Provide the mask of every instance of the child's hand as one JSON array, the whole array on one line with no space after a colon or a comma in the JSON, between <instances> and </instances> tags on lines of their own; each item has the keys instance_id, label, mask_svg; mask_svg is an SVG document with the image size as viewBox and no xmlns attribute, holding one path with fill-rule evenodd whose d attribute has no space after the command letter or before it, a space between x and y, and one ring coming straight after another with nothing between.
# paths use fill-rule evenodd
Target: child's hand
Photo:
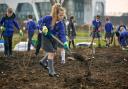
<instances>
[{"instance_id":1,"label":"child's hand","mask_svg":"<svg viewBox=\"0 0 128 89\"><path fill-rule=\"evenodd\" d=\"M0 28L2 32L5 31L5 27L3 26L0 27Z\"/></svg>"},{"instance_id":2,"label":"child's hand","mask_svg":"<svg viewBox=\"0 0 128 89\"><path fill-rule=\"evenodd\" d=\"M22 38L23 36L23 31L21 30L20 29L19 34Z\"/></svg>"},{"instance_id":3,"label":"child's hand","mask_svg":"<svg viewBox=\"0 0 128 89\"><path fill-rule=\"evenodd\" d=\"M46 26L45 26L44 25L42 31L46 36L48 32L48 30Z\"/></svg>"}]
</instances>

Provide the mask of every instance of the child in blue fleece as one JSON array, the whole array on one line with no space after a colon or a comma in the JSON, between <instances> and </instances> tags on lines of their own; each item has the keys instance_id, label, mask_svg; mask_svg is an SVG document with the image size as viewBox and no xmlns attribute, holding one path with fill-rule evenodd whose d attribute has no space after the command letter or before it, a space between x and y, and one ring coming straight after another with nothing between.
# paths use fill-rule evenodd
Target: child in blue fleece
<instances>
[{"instance_id":1,"label":"child in blue fleece","mask_svg":"<svg viewBox=\"0 0 128 89\"><path fill-rule=\"evenodd\" d=\"M14 29L13 25L14 26L19 30L21 31L19 32L22 32L19 27L18 23L16 21L15 17L16 17L14 13L13 12L12 8L8 8L7 11L6 15L2 17L1 21L0 19L0 24L2 27L2 29L4 29L2 33L4 40L4 55L7 56L12 56L12 41Z\"/></svg>"},{"instance_id":2,"label":"child in blue fleece","mask_svg":"<svg viewBox=\"0 0 128 89\"><path fill-rule=\"evenodd\" d=\"M64 18L65 12L63 8L62 8L60 4L54 4L52 7L51 16L45 16L43 19L43 20L42 24L47 27L43 27L43 47L46 52L48 56L47 57L48 59L45 58L45 59L41 61L41 64L45 67L47 66L48 68L49 76L54 77L59 77L59 75L55 72L54 65L54 60L53 60L55 56L55 53L57 49L57 43L55 39L51 37L53 36L49 35L51 34L57 37L64 43L64 48L67 49L68 49L68 44L66 38L65 29L63 21L63 16ZM48 64L46 63L48 60Z\"/></svg>"},{"instance_id":3,"label":"child in blue fleece","mask_svg":"<svg viewBox=\"0 0 128 89\"><path fill-rule=\"evenodd\" d=\"M124 48L128 46L128 31L124 31L124 29L126 28L122 27L120 29L119 42L122 48Z\"/></svg>"},{"instance_id":4,"label":"child in blue fleece","mask_svg":"<svg viewBox=\"0 0 128 89\"><path fill-rule=\"evenodd\" d=\"M109 47L111 42L111 40L113 33L113 27L112 23L111 23L109 18L107 16L106 20L105 29L105 37L106 43L106 47Z\"/></svg>"},{"instance_id":5,"label":"child in blue fleece","mask_svg":"<svg viewBox=\"0 0 128 89\"><path fill-rule=\"evenodd\" d=\"M116 35L118 39L119 45L120 43L120 37L121 33L126 31L126 26L122 23L124 22L120 22L120 24L118 28L117 27Z\"/></svg>"},{"instance_id":6,"label":"child in blue fleece","mask_svg":"<svg viewBox=\"0 0 128 89\"><path fill-rule=\"evenodd\" d=\"M100 40L101 34L100 36L101 24L100 17L101 16L97 15L95 20L92 21L92 25L93 29L92 30L92 35L91 33L92 37L92 40L90 46L91 47L92 47L94 39L97 38L98 38L98 47L101 47Z\"/></svg>"},{"instance_id":7,"label":"child in blue fleece","mask_svg":"<svg viewBox=\"0 0 128 89\"><path fill-rule=\"evenodd\" d=\"M26 29L28 33L28 47L27 51L30 51L30 49L32 42L32 38L34 34L34 30L35 31L37 27L35 21L34 23L32 15L29 15L28 18L28 20L26 24Z\"/></svg>"}]
</instances>

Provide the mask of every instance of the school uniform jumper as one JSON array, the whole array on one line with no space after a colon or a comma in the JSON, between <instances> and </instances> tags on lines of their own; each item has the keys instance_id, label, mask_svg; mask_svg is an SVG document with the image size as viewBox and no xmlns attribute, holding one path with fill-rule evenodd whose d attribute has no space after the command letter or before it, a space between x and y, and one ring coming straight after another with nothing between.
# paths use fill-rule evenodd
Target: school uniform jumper
<instances>
[{"instance_id":1,"label":"school uniform jumper","mask_svg":"<svg viewBox=\"0 0 128 89\"><path fill-rule=\"evenodd\" d=\"M5 27L5 31L3 31L2 36L3 34L4 42L4 54L7 55L12 55L12 40L14 31L14 27L12 26L14 26L19 30L20 29L18 23L17 24L16 20L14 12L13 15L10 17L6 16L8 15L3 16L0 22L0 25Z\"/></svg>"}]
</instances>

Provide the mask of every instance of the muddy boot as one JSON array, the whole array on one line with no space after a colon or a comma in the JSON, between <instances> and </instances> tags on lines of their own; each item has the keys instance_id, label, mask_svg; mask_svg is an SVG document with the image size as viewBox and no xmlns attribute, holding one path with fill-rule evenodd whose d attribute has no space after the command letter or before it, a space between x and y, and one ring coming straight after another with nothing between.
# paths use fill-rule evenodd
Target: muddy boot
<instances>
[{"instance_id":1,"label":"muddy boot","mask_svg":"<svg viewBox=\"0 0 128 89\"><path fill-rule=\"evenodd\" d=\"M47 61L48 54L46 53L44 57L40 60L40 64L44 69L48 69L48 66L47 68L48 64L48 59Z\"/></svg>"},{"instance_id":2,"label":"muddy boot","mask_svg":"<svg viewBox=\"0 0 128 89\"><path fill-rule=\"evenodd\" d=\"M50 59L48 59L48 68L49 76L52 77L59 77L59 75L55 72L54 65L54 61Z\"/></svg>"},{"instance_id":3,"label":"muddy boot","mask_svg":"<svg viewBox=\"0 0 128 89\"><path fill-rule=\"evenodd\" d=\"M109 44L106 44L106 48L110 47L109 46Z\"/></svg>"},{"instance_id":4,"label":"muddy boot","mask_svg":"<svg viewBox=\"0 0 128 89\"><path fill-rule=\"evenodd\" d=\"M93 45L91 44L90 43L89 48L92 48Z\"/></svg>"}]
</instances>

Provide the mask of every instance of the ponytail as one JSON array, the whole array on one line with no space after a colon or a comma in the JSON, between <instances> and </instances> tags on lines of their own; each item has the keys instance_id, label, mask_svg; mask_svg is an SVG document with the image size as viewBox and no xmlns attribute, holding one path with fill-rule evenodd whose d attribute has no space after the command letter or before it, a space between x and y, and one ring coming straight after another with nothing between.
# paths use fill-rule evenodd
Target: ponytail
<instances>
[{"instance_id":1,"label":"ponytail","mask_svg":"<svg viewBox=\"0 0 128 89\"><path fill-rule=\"evenodd\" d=\"M58 14L60 10L61 7L62 9L62 7L59 3L55 3L52 7L51 15L52 17L52 25L53 27L58 19Z\"/></svg>"}]
</instances>

